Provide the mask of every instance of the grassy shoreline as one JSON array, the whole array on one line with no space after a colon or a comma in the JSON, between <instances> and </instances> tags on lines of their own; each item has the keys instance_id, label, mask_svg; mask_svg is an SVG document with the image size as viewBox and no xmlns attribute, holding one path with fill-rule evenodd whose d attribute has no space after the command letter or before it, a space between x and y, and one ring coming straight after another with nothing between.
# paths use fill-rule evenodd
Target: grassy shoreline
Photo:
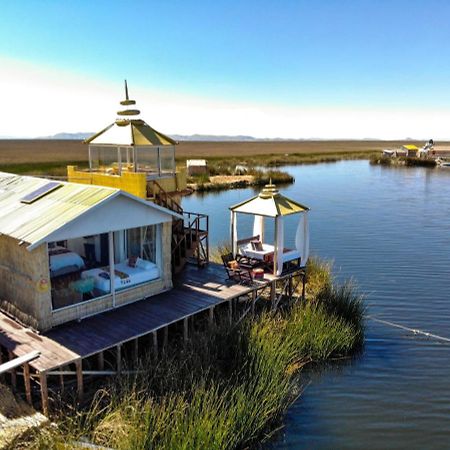
<instances>
[{"instance_id":1,"label":"grassy shoreline","mask_svg":"<svg viewBox=\"0 0 450 450\"><path fill-rule=\"evenodd\" d=\"M97 393L91 406L85 410L62 409L53 419L59 425L39 431L28 442L16 443L16 448L76 448L75 442L83 438L93 443L116 449L222 449L255 447L269 438L280 425L286 410L301 393L302 369L307 363L325 361L333 357L350 357L362 347L364 336L364 309L360 297L349 283L338 287L332 278L330 264L312 259L308 268L307 302L285 303L280 311L273 313L267 305L261 303L255 318L247 317L231 329L226 321L218 321L216 326L208 331L201 327L195 330L188 345L174 345L157 361L151 353L139 366L144 372L135 376L117 378Z\"/></svg>"}]
</instances>

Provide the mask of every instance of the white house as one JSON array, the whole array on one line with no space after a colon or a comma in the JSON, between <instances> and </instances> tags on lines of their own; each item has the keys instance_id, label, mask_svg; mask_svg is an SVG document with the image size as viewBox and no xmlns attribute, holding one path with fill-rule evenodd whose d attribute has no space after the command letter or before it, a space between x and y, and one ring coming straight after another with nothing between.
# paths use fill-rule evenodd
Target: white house
<instances>
[{"instance_id":1,"label":"white house","mask_svg":"<svg viewBox=\"0 0 450 450\"><path fill-rule=\"evenodd\" d=\"M172 287L171 261L171 246L172 218L179 216L172 211L117 189L106 187L55 181L0 172L0 308L35 329L44 330L71 320L78 320L132 302L143 299Z\"/></svg>"}]
</instances>

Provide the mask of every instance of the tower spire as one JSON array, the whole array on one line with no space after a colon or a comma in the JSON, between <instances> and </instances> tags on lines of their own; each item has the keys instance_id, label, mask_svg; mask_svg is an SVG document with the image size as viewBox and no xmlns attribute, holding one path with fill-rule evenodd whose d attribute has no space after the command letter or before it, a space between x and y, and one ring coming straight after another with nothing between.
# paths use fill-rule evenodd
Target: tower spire
<instances>
[{"instance_id":1,"label":"tower spire","mask_svg":"<svg viewBox=\"0 0 450 450\"><path fill-rule=\"evenodd\" d=\"M136 104L135 100L131 100L129 99L129 95L127 81L125 78L124 88L125 86L125 99L120 102L121 105L126 106L134 105ZM119 111L116 113L120 116L136 116L140 114L140 111L136 109L128 109L127 107L127 109Z\"/></svg>"},{"instance_id":2,"label":"tower spire","mask_svg":"<svg viewBox=\"0 0 450 450\"><path fill-rule=\"evenodd\" d=\"M126 99L128 102L129 98L128 89L127 83L127 81L125 78L125 93Z\"/></svg>"}]
</instances>

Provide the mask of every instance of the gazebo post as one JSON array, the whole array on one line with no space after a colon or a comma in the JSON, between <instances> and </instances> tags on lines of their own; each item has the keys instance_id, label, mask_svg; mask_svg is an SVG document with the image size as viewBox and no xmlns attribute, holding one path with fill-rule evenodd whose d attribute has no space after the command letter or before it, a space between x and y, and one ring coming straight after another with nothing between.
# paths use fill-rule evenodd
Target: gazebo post
<instances>
[{"instance_id":1,"label":"gazebo post","mask_svg":"<svg viewBox=\"0 0 450 450\"><path fill-rule=\"evenodd\" d=\"M278 267L278 221L278 217L275 217L274 224L274 247L273 266L273 274L276 275Z\"/></svg>"}]
</instances>

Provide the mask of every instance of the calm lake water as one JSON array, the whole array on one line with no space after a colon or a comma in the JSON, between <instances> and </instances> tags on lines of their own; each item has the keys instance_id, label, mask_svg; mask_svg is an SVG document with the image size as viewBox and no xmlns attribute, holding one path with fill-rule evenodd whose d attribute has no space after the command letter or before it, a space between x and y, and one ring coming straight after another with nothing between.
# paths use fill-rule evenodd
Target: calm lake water
<instances>
[{"instance_id":1,"label":"calm lake water","mask_svg":"<svg viewBox=\"0 0 450 450\"><path fill-rule=\"evenodd\" d=\"M334 260L335 275L340 279L352 277L367 296L368 314L407 326L450 338L450 169L390 168L369 165L368 161L351 161L332 164L286 167L296 178L295 184L282 189L284 193L310 206L311 253ZM303 395L290 409L285 419L285 428L268 446L273 449L308 448L415 448L419 449L450 448L450 343L444 343L368 320L364 354L352 362L332 367L304 376L309 383ZM253 195L252 188L204 195L193 195L183 200L184 209L210 214L211 244L229 239L229 206ZM250 229L250 224L244 221L239 225L244 237ZM287 224L285 235L294 234L294 225Z\"/></svg>"}]
</instances>

